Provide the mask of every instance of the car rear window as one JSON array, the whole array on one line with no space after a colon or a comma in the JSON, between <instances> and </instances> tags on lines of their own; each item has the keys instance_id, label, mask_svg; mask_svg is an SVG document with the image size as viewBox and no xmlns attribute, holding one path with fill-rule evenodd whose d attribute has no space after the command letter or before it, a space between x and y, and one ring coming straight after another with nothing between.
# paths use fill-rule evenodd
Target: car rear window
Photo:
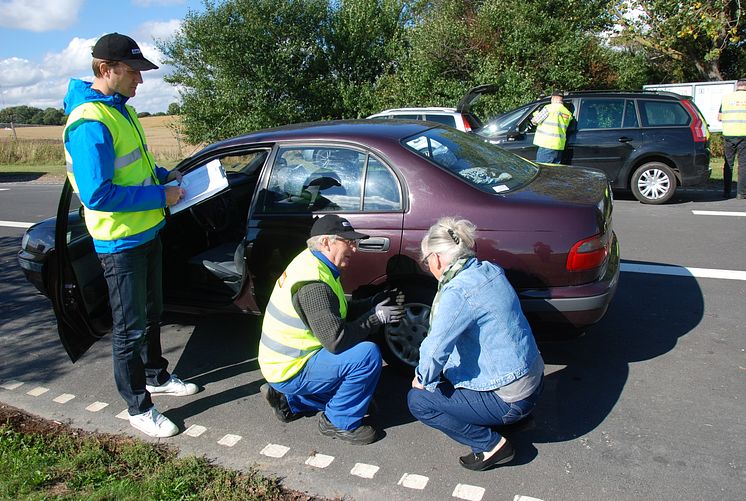
<instances>
[{"instance_id":1,"label":"car rear window","mask_svg":"<svg viewBox=\"0 0 746 501\"><path fill-rule=\"evenodd\" d=\"M402 140L402 144L407 148L455 174L470 184L488 193L503 193L516 190L531 181L538 173L538 167L531 162L487 142L478 136L464 133L453 129L433 128Z\"/></svg>"},{"instance_id":2,"label":"car rear window","mask_svg":"<svg viewBox=\"0 0 746 501\"><path fill-rule=\"evenodd\" d=\"M688 113L680 103L671 101L638 100L638 104L640 109L641 118L644 126L652 127L661 126L688 126L691 119Z\"/></svg>"},{"instance_id":3,"label":"car rear window","mask_svg":"<svg viewBox=\"0 0 746 501\"><path fill-rule=\"evenodd\" d=\"M431 121L450 126L451 127L456 127L455 118L451 115L425 114L425 120Z\"/></svg>"}]
</instances>

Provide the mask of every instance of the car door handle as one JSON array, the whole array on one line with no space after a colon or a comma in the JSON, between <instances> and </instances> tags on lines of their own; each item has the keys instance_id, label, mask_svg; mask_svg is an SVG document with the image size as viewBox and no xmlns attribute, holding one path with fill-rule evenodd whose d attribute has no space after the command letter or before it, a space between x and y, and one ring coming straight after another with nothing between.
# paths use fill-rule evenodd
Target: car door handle
<instances>
[{"instance_id":1,"label":"car door handle","mask_svg":"<svg viewBox=\"0 0 746 501\"><path fill-rule=\"evenodd\" d=\"M358 249L363 252L385 252L389 250L390 246L390 239L386 237L374 237L362 240L358 243Z\"/></svg>"},{"instance_id":2,"label":"car door handle","mask_svg":"<svg viewBox=\"0 0 746 501\"><path fill-rule=\"evenodd\" d=\"M618 139L618 141L621 143L625 143L633 141L633 138L625 136L623 136Z\"/></svg>"}]
</instances>

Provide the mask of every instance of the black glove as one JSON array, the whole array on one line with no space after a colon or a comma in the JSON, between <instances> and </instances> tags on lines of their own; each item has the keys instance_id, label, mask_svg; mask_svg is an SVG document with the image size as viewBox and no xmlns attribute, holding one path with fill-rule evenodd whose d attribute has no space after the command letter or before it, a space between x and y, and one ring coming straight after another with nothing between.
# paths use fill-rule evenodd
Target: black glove
<instances>
[{"instance_id":1,"label":"black glove","mask_svg":"<svg viewBox=\"0 0 746 501\"><path fill-rule=\"evenodd\" d=\"M386 306L390 302L390 298L386 298L386 299L375 305L375 313L379 321L383 324L395 323L400 321L404 315L404 306L398 305Z\"/></svg>"},{"instance_id":2,"label":"black glove","mask_svg":"<svg viewBox=\"0 0 746 501\"><path fill-rule=\"evenodd\" d=\"M386 289L375 294L371 299L371 305L377 305L386 299L390 299L394 303L401 306L405 303L405 296L403 292L397 288L391 289Z\"/></svg>"}]
</instances>

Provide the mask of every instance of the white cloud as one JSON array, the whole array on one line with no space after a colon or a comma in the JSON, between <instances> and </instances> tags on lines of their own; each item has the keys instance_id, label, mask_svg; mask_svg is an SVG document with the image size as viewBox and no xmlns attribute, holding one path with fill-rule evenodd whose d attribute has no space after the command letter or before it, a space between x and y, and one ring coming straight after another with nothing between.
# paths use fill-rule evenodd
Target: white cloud
<instances>
[{"instance_id":1,"label":"white cloud","mask_svg":"<svg viewBox=\"0 0 746 501\"><path fill-rule=\"evenodd\" d=\"M87 39L75 37L68 44L61 52L55 53L47 53L44 57L42 65L49 76L59 76L68 77L85 72L92 73L91 66L91 52L97 38L87 38Z\"/></svg>"},{"instance_id":2,"label":"white cloud","mask_svg":"<svg viewBox=\"0 0 746 501\"><path fill-rule=\"evenodd\" d=\"M39 32L64 29L70 26L77 20L78 14L84 0L8 0L0 2L0 26Z\"/></svg>"},{"instance_id":3,"label":"white cloud","mask_svg":"<svg viewBox=\"0 0 746 501\"><path fill-rule=\"evenodd\" d=\"M150 42L156 40L165 40L173 36L181 27L182 21L177 19L172 19L172 20L161 22L145 22L137 29L134 35L135 40L137 40L140 45L140 40Z\"/></svg>"},{"instance_id":4,"label":"white cloud","mask_svg":"<svg viewBox=\"0 0 746 501\"><path fill-rule=\"evenodd\" d=\"M29 85L43 78L43 73L40 68L29 60L13 57L8 59L0 60L0 88L5 87L11 88L16 87Z\"/></svg>"}]
</instances>

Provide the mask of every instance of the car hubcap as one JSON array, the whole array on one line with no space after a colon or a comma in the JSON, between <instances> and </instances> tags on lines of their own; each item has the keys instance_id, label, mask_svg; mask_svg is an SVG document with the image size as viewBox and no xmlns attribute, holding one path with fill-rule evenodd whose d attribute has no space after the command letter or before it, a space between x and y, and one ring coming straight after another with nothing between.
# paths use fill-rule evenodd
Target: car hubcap
<instances>
[{"instance_id":1,"label":"car hubcap","mask_svg":"<svg viewBox=\"0 0 746 501\"><path fill-rule=\"evenodd\" d=\"M656 169L653 169L643 172L638 181L638 189L646 198L654 200L658 199L666 195L670 189L671 185L671 180L662 170Z\"/></svg>"},{"instance_id":2,"label":"car hubcap","mask_svg":"<svg viewBox=\"0 0 746 501\"><path fill-rule=\"evenodd\" d=\"M388 347L397 358L408 365L416 368L419 358L419 347L426 336L429 326L430 306L418 303L405 304L405 317L397 324L386 325L385 340Z\"/></svg>"}]
</instances>

